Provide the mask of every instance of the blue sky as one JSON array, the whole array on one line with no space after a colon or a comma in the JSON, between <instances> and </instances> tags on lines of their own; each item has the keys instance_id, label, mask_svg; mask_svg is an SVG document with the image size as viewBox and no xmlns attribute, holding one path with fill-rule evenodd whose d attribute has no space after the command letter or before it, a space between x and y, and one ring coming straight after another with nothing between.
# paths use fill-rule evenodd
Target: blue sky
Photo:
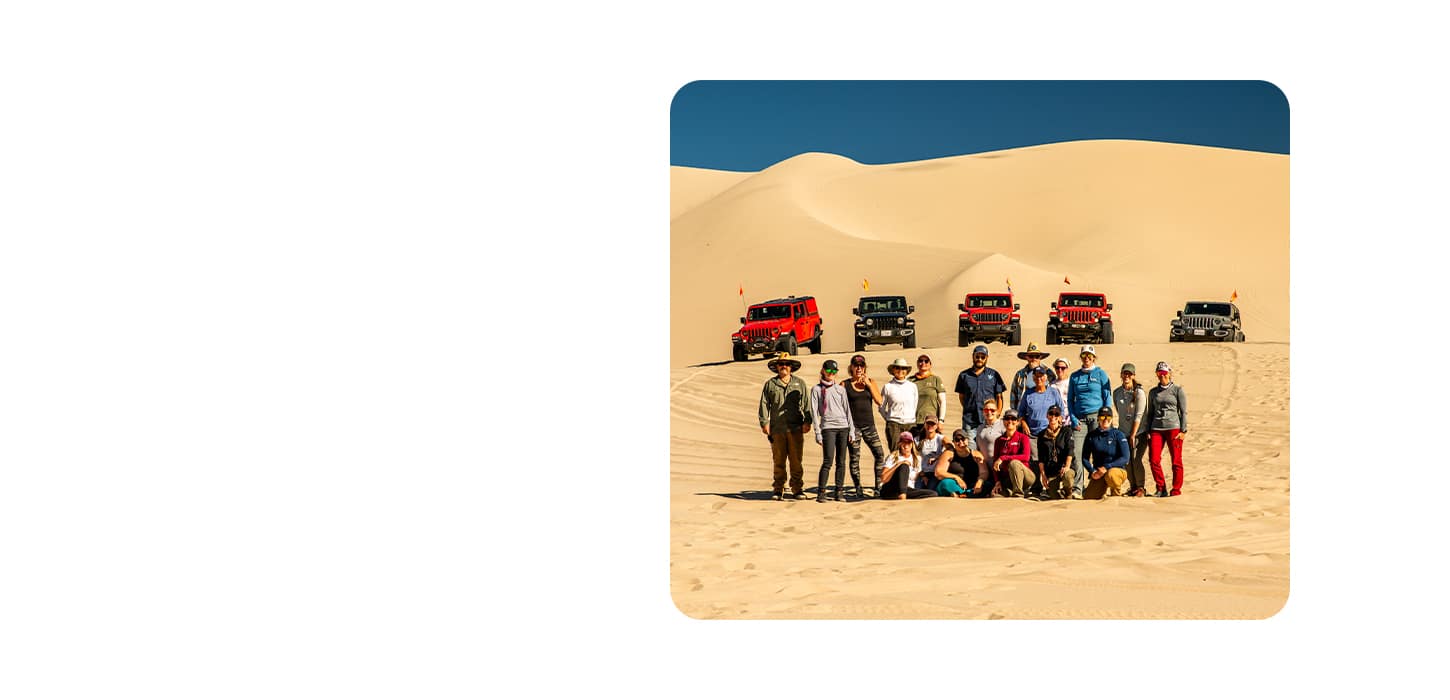
<instances>
[{"instance_id":1,"label":"blue sky","mask_svg":"<svg viewBox=\"0 0 1450 700\"><path fill-rule=\"evenodd\" d=\"M797 154L814 151L840 154L866 164L903 162L1064 141L1091 139L1136 139L1202 145L1287 154L1289 150L1289 110L1285 96L1272 84L1261 81L697 81L680 88L671 105L671 165L754 172Z\"/></svg>"}]
</instances>

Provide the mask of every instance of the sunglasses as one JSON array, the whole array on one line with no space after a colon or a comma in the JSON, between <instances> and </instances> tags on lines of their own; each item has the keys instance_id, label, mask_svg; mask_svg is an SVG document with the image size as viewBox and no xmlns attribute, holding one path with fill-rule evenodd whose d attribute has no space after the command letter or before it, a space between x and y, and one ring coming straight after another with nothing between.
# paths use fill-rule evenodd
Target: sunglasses
<instances>
[{"instance_id":1,"label":"sunglasses","mask_svg":"<svg viewBox=\"0 0 1450 700\"><path fill-rule=\"evenodd\" d=\"M827 374L829 374L833 375L838 373L838 370L832 369L827 369L823 371Z\"/></svg>"},{"instance_id":2,"label":"sunglasses","mask_svg":"<svg viewBox=\"0 0 1450 700\"><path fill-rule=\"evenodd\" d=\"M981 410L985 413L992 413L996 412L996 408L987 407L985 407Z\"/></svg>"}]
</instances>

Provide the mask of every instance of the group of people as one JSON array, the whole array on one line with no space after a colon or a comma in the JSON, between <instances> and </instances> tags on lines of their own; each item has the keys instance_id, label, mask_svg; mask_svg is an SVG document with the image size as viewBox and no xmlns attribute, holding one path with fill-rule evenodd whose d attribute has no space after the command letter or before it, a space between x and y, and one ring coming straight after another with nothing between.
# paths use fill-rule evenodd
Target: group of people
<instances>
[{"instance_id":1,"label":"group of people","mask_svg":"<svg viewBox=\"0 0 1450 700\"><path fill-rule=\"evenodd\" d=\"M1079 354L1081 368L1071 372L1067 359L1057 358L1050 369L1042 363L1049 355L1031 344L1016 356L1026 362L1007 385L997 371L987 366L990 353L984 344L972 349L972 366L960 372L953 387L961 411L960 426L947 437L943 431L948 403L946 384L933 372L930 356L919 355L914 369L901 357L886 367L893 379L881 385L868 376L865 356L853 355L844 381L835 360L824 361L818 382L810 387L796 374L802 363L784 353L767 364L775 375L763 387L759 407L759 423L772 448L774 500L783 500L788 479L792 498L806 498L802 460L805 433L813 434L823 451L816 501L844 500L847 465L856 499L867 498L859 473L863 442L874 458L873 495L884 499L1016 497L1035 499L1099 499L1109 495L1146 496L1145 457L1150 464L1157 497L1180 496L1183 483L1182 448L1186 433L1186 398L1168 362L1156 363L1157 384L1146 389L1137 382L1135 365L1123 364L1118 388L1096 361L1095 347L1085 344ZM1163 447L1169 447L1172 485L1162 469ZM836 488L828 494L828 476L834 464ZM883 418L885 441L876 429L875 415Z\"/></svg>"}]
</instances>

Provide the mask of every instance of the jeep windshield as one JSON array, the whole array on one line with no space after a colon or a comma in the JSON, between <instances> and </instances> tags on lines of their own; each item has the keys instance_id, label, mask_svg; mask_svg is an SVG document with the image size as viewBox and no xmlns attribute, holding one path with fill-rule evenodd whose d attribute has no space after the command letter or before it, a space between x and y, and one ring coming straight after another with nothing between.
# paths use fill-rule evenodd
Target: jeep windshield
<instances>
[{"instance_id":1,"label":"jeep windshield","mask_svg":"<svg viewBox=\"0 0 1450 700\"><path fill-rule=\"evenodd\" d=\"M904 297L880 297L878 298L864 298L860 300L858 309L861 314L882 313L894 312L899 313L905 313L907 304Z\"/></svg>"},{"instance_id":2,"label":"jeep windshield","mask_svg":"<svg viewBox=\"0 0 1450 700\"><path fill-rule=\"evenodd\" d=\"M791 307L788 305L777 305L773 306L763 306L750 308L747 316L748 322L787 319L791 318Z\"/></svg>"},{"instance_id":3,"label":"jeep windshield","mask_svg":"<svg viewBox=\"0 0 1450 700\"><path fill-rule=\"evenodd\" d=\"M1059 302L1059 307L1103 307L1103 297L1087 295L1063 295Z\"/></svg>"},{"instance_id":4,"label":"jeep windshield","mask_svg":"<svg viewBox=\"0 0 1450 700\"><path fill-rule=\"evenodd\" d=\"M967 306L970 308L1007 308L1011 305L1009 296L969 296Z\"/></svg>"},{"instance_id":5,"label":"jeep windshield","mask_svg":"<svg viewBox=\"0 0 1450 700\"><path fill-rule=\"evenodd\" d=\"M1225 316L1231 316L1230 304L1224 303L1190 302L1185 305L1184 315L1202 315Z\"/></svg>"}]
</instances>

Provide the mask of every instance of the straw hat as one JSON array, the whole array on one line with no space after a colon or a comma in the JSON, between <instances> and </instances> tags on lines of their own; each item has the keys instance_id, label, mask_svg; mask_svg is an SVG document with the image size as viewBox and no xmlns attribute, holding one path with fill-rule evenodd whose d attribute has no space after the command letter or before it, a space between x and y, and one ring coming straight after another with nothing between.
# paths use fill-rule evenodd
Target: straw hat
<instances>
[{"instance_id":1,"label":"straw hat","mask_svg":"<svg viewBox=\"0 0 1450 700\"><path fill-rule=\"evenodd\" d=\"M1046 359L1051 353L1042 352L1038 350L1038 346L1034 343L1030 343L1025 351L1017 353L1017 358L1025 360L1035 357L1038 359Z\"/></svg>"},{"instance_id":2,"label":"straw hat","mask_svg":"<svg viewBox=\"0 0 1450 700\"><path fill-rule=\"evenodd\" d=\"M769 361L767 366L772 372L776 370L779 363L783 362L790 365L792 372L798 371L802 365L800 361L790 358L789 353L781 352L773 359Z\"/></svg>"},{"instance_id":3,"label":"straw hat","mask_svg":"<svg viewBox=\"0 0 1450 700\"><path fill-rule=\"evenodd\" d=\"M913 367L903 358L897 358L888 365L888 370L898 367L910 370Z\"/></svg>"}]
</instances>

